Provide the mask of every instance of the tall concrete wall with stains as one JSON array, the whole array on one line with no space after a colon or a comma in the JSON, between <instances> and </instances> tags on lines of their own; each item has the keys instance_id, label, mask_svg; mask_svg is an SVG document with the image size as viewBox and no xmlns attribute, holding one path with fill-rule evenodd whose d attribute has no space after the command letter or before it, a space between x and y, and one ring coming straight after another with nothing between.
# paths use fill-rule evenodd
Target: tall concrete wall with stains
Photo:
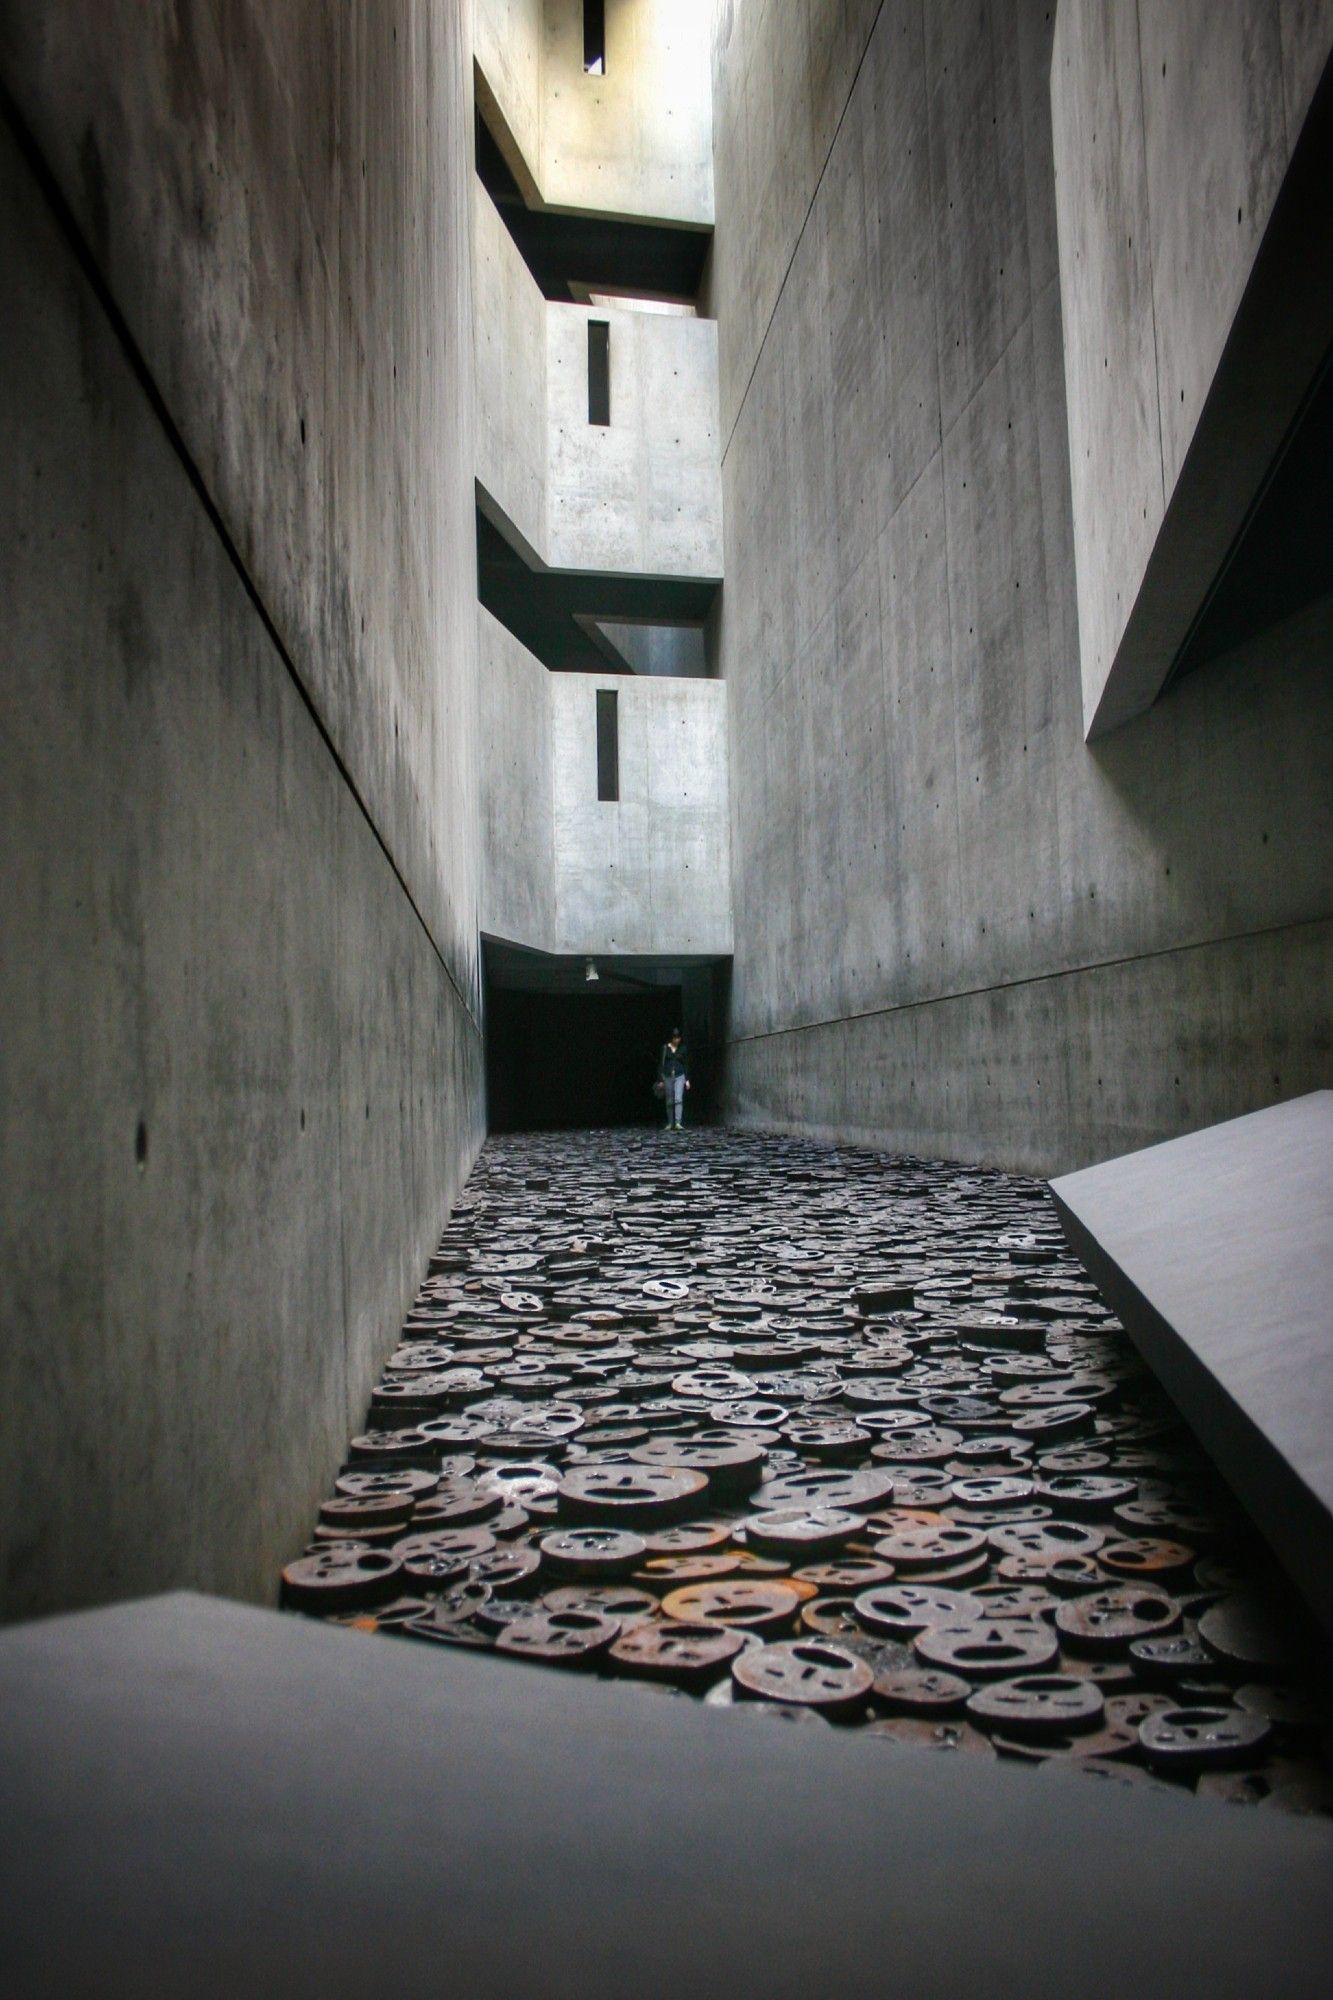
<instances>
[{"instance_id":1,"label":"tall concrete wall with stains","mask_svg":"<svg viewBox=\"0 0 1333 2000\"><path fill-rule=\"evenodd\" d=\"M1180 683L1157 707L1095 745L1084 742L1050 104L1054 7L1035 0L864 0L788 9L721 0L714 37L716 206L711 299L719 321L726 581L718 644L729 699L736 943L725 1094L731 1119L1048 1172L1091 1162L1328 1083L1333 932L1329 845L1332 604L1327 600Z\"/></svg>"},{"instance_id":2,"label":"tall concrete wall with stains","mask_svg":"<svg viewBox=\"0 0 1333 2000\"><path fill-rule=\"evenodd\" d=\"M271 1598L278 1564L299 1550L482 1132L477 912L479 873L469 219L472 155L469 13L456 7L74 0L40 8L0 5L0 182L8 305L0 326L0 567L4 596L0 803L3 826L0 1305L0 1579L9 1616L179 1585Z\"/></svg>"}]
</instances>

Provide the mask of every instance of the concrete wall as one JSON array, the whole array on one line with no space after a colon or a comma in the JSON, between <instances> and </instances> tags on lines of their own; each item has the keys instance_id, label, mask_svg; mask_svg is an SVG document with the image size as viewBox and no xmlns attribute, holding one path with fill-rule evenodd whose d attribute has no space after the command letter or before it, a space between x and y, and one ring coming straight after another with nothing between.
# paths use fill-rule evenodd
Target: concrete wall
<instances>
[{"instance_id":1,"label":"concrete wall","mask_svg":"<svg viewBox=\"0 0 1333 2000\"><path fill-rule=\"evenodd\" d=\"M1049 1172L1090 1162L1328 1081L1330 643L1333 609L1327 602L1186 683L1156 710L1092 749L1083 741L1048 82L1053 10L1024 0L886 0L880 9L810 10L803 44L782 9L721 9L715 73L718 211L713 276L721 336L726 584L718 639L730 710L736 951L726 1099L733 1118Z\"/></svg>"},{"instance_id":2,"label":"concrete wall","mask_svg":"<svg viewBox=\"0 0 1333 2000\"><path fill-rule=\"evenodd\" d=\"M546 306L548 447L547 554L551 567L668 576L719 577L722 571L722 517L717 395L717 327L712 320L550 303ZM595 318L609 323L610 425L588 423L588 323Z\"/></svg>"},{"instance_id":3,"label":"concrete wall","mask_svg":"<svg viewBox=\"0 0 1333 2000\"><path fill-rule=\"evenodd\" d=\"M1117 700L1107 687L1199 425L1314 90L1333 44L1331 0L1158 0L1133 8L1108 0L1061 0L1051 69L1084 722L1121 719L1155 694L1170 660L1169 651L1144 695ZM1281 415L1254 477L1261 476L1286 427L1291 411ZM1253 491L1253 481L1238 500L1233 532Z\"/></svg>"},{"instance_id":4,"label":"concrete wall","mask_svg":"<svg viewBox=\"0 0 1333 2000\"><path fill-rule=\"evenodd\" d=\"M708 673L706 635L703 627L636 625L607 620L598 621L599 628L635 674L660 676L705 677Z\"/></svg>"},{"instance_id":5,"label":"concrete wall","mask_svg":"<svg viewBox=\"0 0 1333 2000\"><path fill-rule=\"evenodd\" d=\"M5 619L0 788L4 834L0 1480L5 1610L12 1615L185 1584L269 1598L279 1562L299 1548L481 1132L477 970L476 718L470 289L470 60L454 8L65 3L0 7L0 73L33 143L23 155L5 127L0 172L7 292L0 388Z\"/></svg>"},{"instance_id":6,"label":"concrete wall","mask_svg":"<svg viewBox=\"0 0 1333 2000\"><path fill-rule=\"evenodd\" d=\"M558 948L567 953L641 953L665 957L729 954L732 948L725 691L715 681L679 681L581 675L551 675L555 875ZM619 802L606 804L597 799L595 691L604 687L618 690Z\"/></svg>"},{"instance_id":7,"label":"concrete wall","mask_svg":"<svg viewBox=\"0 0 1333 2000\"><path fill-rule=\"evenodd\" d=\"M480 179L473 176L473 274L477 479L525 544L530 558L544 561L547 538L548 427L546 377L546 303Z\"/></svg>"},{"instance_id":8,"label":"concrete wall","mask_svg":"<svg viewBox=\"0 0 1333 2000\"><path fill-rule=\"evenodd\" d=\"M713 0L605 0L606 72L600 77L583 73L583 0L545 0L542 86L541 189L544 202L553 207L708 226L713 222L712 119L708 32Z\"/></svg>"},{"instance_id":9,"label":"concrete wall","mask_svg":"<svg viewBox=\"0 0 1333 2000\"><path fill-rule=\"evenodd\" d=\"M481 793L482 867L480 922L485 934L547 952L556 949L555 866L550 672L496 618L479 605L480 733L484 750Z\"/></svg>"},{"instance_id":10,"label":"concrete wall","mask_svg":"<svg viewBox=\"0 0 1333 2000\"><path fill-rule=\"evenodd\" d=\"M544 0L472 0L474 72L478 103L511 168L528 198L538 199L535 177L541 165L542 75L544 35Z\"/></svg>"},{"instance_id":11,"label":"concrete wall","mask_svg":"<svg viewBox=\"0 0 1333 2000\"><path fill-rule=\"evenodd\" d=\"M722 540L716 325L701 318L544 301L485 189L476 181L473 219L477 420L477 477L485 493L543 566L569 570L712 578L721 575ZM588 423L587 324L593 318L609 322L611 423L602 427Z\"/></svg>"},{"instance_id":12,"label":"concrete wall","mask_svg":"<svg viewBox=\"0 0 1333 2000\"><path fill-rule=\"evenodd\" d=\"M549 673L494 619L481 609L482 725L487 751L483 776L483 931L508 943L556 954L724 956L732 950L726 700L717 682ZM618 690L619 802L597 799L595 690Z\"/></svg>"},{"instance_id":13,"label":"concrete wall","mask_svg":"<svg viewBox=\"0 0 1333 2000\"><path fill-rule=\"evenodd\" d=\"M712 144L709 37L712 0L605 0L606 70L602 76L584 74L583 0L474 0L477 88L483 113L530 205L706 227L713 221Z\"/></svg>"}]
</instances>

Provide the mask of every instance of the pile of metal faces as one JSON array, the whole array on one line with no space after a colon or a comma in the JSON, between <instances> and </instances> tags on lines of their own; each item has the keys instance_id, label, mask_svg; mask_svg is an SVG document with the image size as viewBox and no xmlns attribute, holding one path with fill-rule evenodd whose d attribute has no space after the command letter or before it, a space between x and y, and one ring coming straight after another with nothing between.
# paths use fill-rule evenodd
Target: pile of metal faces
<instances>
[{"instance_id":1,"label":"pile of metal faces","mask_svg":"<svg viewBox=\"0 0 1333 2000\"><path fill-rule=\"evenodd\" d=\"M633 1132L510 1137L490 1141L450 1221L305 1554L283 1572L282 1601L294 1610L405 1639L617 1676L776 1719L852 1724L890 1751L926 1748L1078 1769L1116 1783L1185 1785L1217 1798L1306 1812L1326 1811L1327 1658L1297 1604L1064 1242L1044 1184L1010 1175L765 1136L698 1130L685 1143Z\"/></svg>"}]
</instances>

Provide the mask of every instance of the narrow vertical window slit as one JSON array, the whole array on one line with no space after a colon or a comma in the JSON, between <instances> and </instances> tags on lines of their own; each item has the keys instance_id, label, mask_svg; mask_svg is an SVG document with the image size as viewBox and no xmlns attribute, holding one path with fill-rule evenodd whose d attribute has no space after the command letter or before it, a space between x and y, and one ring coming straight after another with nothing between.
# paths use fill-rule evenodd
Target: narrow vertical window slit
<instances>
[{"instance_id":1,"label":"narrow vertical window slit","mask_svg":"<svg viewBox=\"0 0 1333 2000\"><path fill-rule=\"evenodd\" d=\"M591 425L610 426L609 343L609 321L589 320L588 325L588 420Z\"/></svg>"},{"instance_id":2,"label":"narrow vertical window slit","mask_svg":"<svg viewBox=\"0 0 1333 2000\"><path fill-rule=\"evenodd\" d=\"M596 693L596 733L597 795L600 802L617 802L619 797L618 752L618 695L616 690L598 689Z\"/></svg>"},{"instance_id":3,"label":"narrow vertical window slit","mask_svg":"<svg viewBox=\"0 0 1333 2000\"><path fill-rule=\"evenodd\" d=\"M583 0L583 11L584 69L587 74L601 76L605 74L605 9L604 0Z\"/></svg>"}]
</instances>

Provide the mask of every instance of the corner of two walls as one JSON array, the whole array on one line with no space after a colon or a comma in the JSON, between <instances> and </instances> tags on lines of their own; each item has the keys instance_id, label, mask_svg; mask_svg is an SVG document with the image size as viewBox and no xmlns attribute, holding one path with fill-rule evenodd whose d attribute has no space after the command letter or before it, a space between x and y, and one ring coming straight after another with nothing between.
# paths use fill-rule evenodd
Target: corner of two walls
<instances>
[{"instance_id":1,"label":"corner of two walls","mask_svg":"<svg viewBox=\"0 0 1333 2000\"><path fill-rule=\"evenodd\" d=\"M225 25L203 0L122 9L74 0L56 10L0 7L0 72L17 121L0 124L0 188L9 253L0 424L10 474L1 503L7 650L3 774L5 852L23 862L5 883L2 1273L0 1575L10 1617L182 1586L272 1601L279 1565L299 1549L484 1131L477 944L479 837L469 220L472 151L470 56L457 10L231 7Z\"/></svg>"}]
</instances>

